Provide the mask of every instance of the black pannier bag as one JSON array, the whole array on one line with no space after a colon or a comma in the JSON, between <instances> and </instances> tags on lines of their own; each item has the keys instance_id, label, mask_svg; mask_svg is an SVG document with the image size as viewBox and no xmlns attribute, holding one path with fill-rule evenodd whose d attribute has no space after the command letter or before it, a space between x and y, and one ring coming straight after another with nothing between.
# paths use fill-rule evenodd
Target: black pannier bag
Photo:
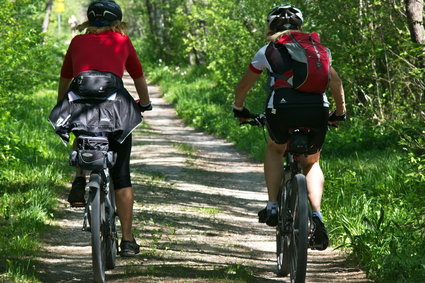
<instances>
[{"instance_id":1,"label":"black pannier bag","mask_svg":"<svg viewBox=\"0 0 425 283\"><path fill-rule=\"evenodd\" d=\"M115 155L113 151L108 151L109 143L107 137L101 137L79 136L77 139L77 146L78 150L71 152L69 161L71 166L75 166L84 170L97 171L112 167L115 163Z\"/></svg>"}]
</instances>

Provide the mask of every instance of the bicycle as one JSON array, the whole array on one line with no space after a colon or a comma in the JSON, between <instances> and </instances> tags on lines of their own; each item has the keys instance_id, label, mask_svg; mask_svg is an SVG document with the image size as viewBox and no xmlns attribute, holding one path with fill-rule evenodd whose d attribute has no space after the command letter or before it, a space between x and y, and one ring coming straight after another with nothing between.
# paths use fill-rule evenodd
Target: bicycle
<instances>
[{"instance_id":1,"label":"bicycle","mask_svg":"<svg viewBox=\"0 0 425 283\"><path fill-rule=\"evenodd\" d=\"M110 183L109 170L114 164L115 160L115 153L109 150L109 143L107 137L78 136L77 141L77 150L71 152L69 161L71 166L75 166L85 170L90 171L89 183L85 186L89 188L89 193L84 212L83 226L82 231L91 232L92 260L94 279L95 282L105 282L105 271L110 270L115 268L115 262L118 251L118 237L116 229L116 219L115 200L113 187Z\"/></svg>"},{"instance_id":2,"label":"bicycle","mask_svg":"<svg viewBox=\"0 0 425 283\"><path fill-rule=\"evenodd\" d=\"M276 227L276 245L277 267L277 274L284 277L290 274L290 282L304 282L306 277L307 263L307 251L310 246L310 240L314 230L312 218L312 213L308 198L307 185L305 177L298 162L301 155L306 155L308 151L308 131L311 129L299 127L290 130L290 136L288 142L288 147L285 153L285 162L283 172L283 176L278 197L278 223ZM266 118L264 114L253 114L251 120L241 123L262 127L266 125Z\"/></svg>"},{"instance_id":3,"label":"bicycle","mask_svg":"<svg viewBox=\"0 0 425 283\"><path fill-rule=\"evenodd\" d=\"M300 155L308 153L308 142L307 133L308 129L298 129L293 129L289 139L289 147L285 153L285 161L283 178L278 197L278 224L276 228L277 256L277 265L278 275L283 276L290 275L291 282L305 282L307 264L307 252L314 227L313 228L312 213L309 203L306 178L303 174L298 162Z\"/></svg>"}]
</instances>

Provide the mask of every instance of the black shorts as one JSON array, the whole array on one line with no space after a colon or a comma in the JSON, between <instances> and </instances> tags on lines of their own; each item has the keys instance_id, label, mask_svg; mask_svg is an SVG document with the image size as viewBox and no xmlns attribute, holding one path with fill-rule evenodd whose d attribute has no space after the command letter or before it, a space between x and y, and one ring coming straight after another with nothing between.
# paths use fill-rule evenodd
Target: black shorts
<instances>
[{"instance_id":1,"label":"black shorts","mask_svg":"<svg viewBox=\"0 0 425 283\"><path fill-rule=\"evenodd\" d=\"M290 107L278 108L275 114L271 114L271 109L266 109L267 126L271 139L278 144L284 144L288 141L289 135L288 130L298 127L303 127L310 128L309 138L311 149L308 154L313 154L321 150L324 143L326 134L328 127L328 115L329 108L322 105L315 106L311 105L306 106L302 105L297 106L291 105Z\"/></svg>"},{"instance_id":2,"label":"black shorts","mask_svg":"<svg viewBox=\"0 0 425 283\"><path fill-rule=\"evenodd\" d=\"M122 144L118 143L115 139L109 139L109 150L113 151L117 153L117 158L116 162L114 166L110 172L114 187L115 191L123 188L132 186L130 176L130 157L132 145L132 135L130 134L124 141Z\"/></svg>"}]
</instances>

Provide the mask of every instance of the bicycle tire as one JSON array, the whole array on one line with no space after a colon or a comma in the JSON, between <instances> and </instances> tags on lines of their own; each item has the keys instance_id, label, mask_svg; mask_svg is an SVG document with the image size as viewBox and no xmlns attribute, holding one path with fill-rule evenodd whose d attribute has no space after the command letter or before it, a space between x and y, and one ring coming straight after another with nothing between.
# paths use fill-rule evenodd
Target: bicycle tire
<instances>
[{"instance_id":1,"label":"bicycle tire","mask_svg":"<svg viewBox=\"0 0 425 283\"><path fill-rule=\"evenodd\" d=\"M105 242L103 239L102 232L105 226L104 224L105 220L105 209L104 194L101 189L101 179L99 174L92 174L90 177L90 191L92 195L92 200L90 204L90 220L91 236L92 256L93 276L95 282L105 282L105 268L106 264L105 259Z\"/></svg>"},{"instance_id":2,"label":"bicycle tire","mask_svg":"<svg viewBox=\"0 0 425 283\"><path fill-rule=\"evenodd\" d=\"M307 263L308 236L309 234L309 210L306 179L305 176L301 174L296 174L291 182L291 188L289 204L291 213L292 223L292 231L289 246L290 254L290 277L292 283L304 282L306 277Z\"/></svg>"},{"instance_id":3,"label":"bicycle tire","mask_svg":"<svg viewBox=\"0 0 425 283\"><path fill-rule=\"evenodd\" d=\"M286 223L288 222L287 215L288 208L287 203L287 194L286 185L284 181L279 191L278 204L278 224L276 228L276 246L277 268L277 275L284 277L289 274L289 259L290 261L289 252L289 244L288 234L285 227Z\"/></svg>"},{"instance_id":4,"label":"bicycle tire","mask_svg":"<svg viewBox=\"0 0 425 283\"><path fill-rule=\"evenodd\" d=\"M106 208L107 229L105 229L106 243L106 270L110 270L115 268L116 257L118 250L118 235L116 229L116 225L115 198L113 189L111 187L108 194L108 202Z\"/></svg>"}]
</instances>

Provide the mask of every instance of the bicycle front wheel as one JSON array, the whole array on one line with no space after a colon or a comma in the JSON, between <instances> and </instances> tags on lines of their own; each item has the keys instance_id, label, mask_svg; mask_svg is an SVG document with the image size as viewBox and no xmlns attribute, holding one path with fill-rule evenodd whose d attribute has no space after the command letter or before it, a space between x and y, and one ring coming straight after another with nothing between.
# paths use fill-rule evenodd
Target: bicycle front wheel
<instances>
[{"instance_id":1,"label":"bicycle front wheel","mask_svg":"<svg viewBox=\"0 0 425 283\"><path fill-rule=\"evenodd\" d=\"M288 275L289 271L289 261L290 257L289 248L289 239L288 223L290 223L288 217L290 217L287 199L287 194L286 185L287 184L283 183L279 191L278 204L278 224L276 228L276 245L277 267L277 274L283 277Z\"/></svg>"},{"instance_id":2,"label":"bicycle front wheel","mask_svg":"<svg viewBox=\"0 0 425 283\"><path fill-rule=\"evenodd\" d=\"M290 274L291 282L304 282L306 277L307 261L308 238L309 228L309 222L308 224L309 217L308 200L306 180L305 176L301 174L297 174L291 181L291 188L289 204L292 221L292 225L289 248L290 252Z\"/></svg>"},{"instance_id":3,"label":"bicycle front wheel","mask_svg":"<svg viewBox=\"0 0 425 283\"><path fill-rule=\"evenodd\" d=\"M106 219L105 214L105 195L101 189L100 176L96 174L92 174L90 178L90 185L91 200L89 208L90 208L90 218L91 234L92 256L93 274L95 282L105 282L106 256L105 252L106 250L106 243L104 239L104 232Z\"/></svg>"}]
</instances>

